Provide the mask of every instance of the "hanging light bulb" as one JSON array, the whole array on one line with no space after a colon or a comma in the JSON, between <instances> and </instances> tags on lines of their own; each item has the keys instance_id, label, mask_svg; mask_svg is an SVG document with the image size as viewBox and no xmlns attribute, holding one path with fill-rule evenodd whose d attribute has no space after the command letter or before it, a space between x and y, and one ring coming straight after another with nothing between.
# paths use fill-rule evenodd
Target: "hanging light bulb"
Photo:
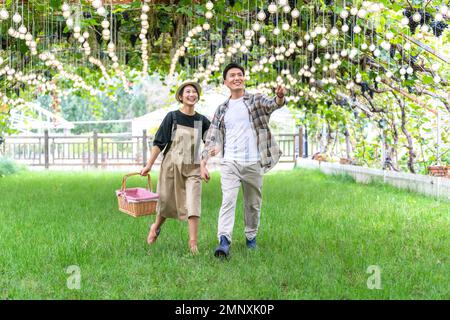
<instances>
[{"instance_id":1,"label":"hanging light bulb","mask_svg":"<svg viewBox=\"0 0 450 320\"><path fill-rule=\"evenodd\" d=\"M104 40L108 40L105 38L109 38L110 36L110 31L108 29L104 29L102 32L102 36L106 39Z\"/></svg>"},{"instance_id":2,"label":"hanging light bulb","mask_svg":"<svg viewBox=\"0 0 450 320\"><path fill-rule=\"evenodd\" d=\"M416 22L420 22L422 17L421 18L421 14L418 12L416 12L413 16L413 21Z\"/></svg>"},{"instance_id":3,"label":"hanging light bulb","mask_svg":"<svg viewBox=\"0 0 450 320\"><path fill-rule=\"evenodd\" d=\"M262 35L259 39L259 43L262 45L266 43L266 38L263 36Z\"/></svg>"},{"instance_id":4,"label":"hanging light bulb","mask_svg":"<svg viewBox=\"0 0 450 320\"><path fill-rule=\"evenodd\" d=\"M404 48L407 52L408 51L411 49L411 45L408 41L406 44L405 42Z\"/></svg>"},{"instance_id":5,"label":"hanging light bulb","mask_svg":"<svg viewBox=\"0 0 450 320\"><path fill-rule=\"evenodd\" d=\"M22 18L20 14L19 13L15 13L13 16L13 22L18 23L20 23L22 20Z\"/></svg>"},{"instance_id":6,"label":"hanging light bulb","mask_svg":"<svg viewBox=\"0 0 450 320\"><path fill-rule=\"evenodd\" d=\"M367 50L368 49L368 45L366 43L362 43L361 48L361 50Z\"/></svg>"},{"instance_id":7,"label":"hanging light bulb","mask_svg":"<svg viewBox=\"0 0 450 320\"><path fill-rule=\"evenodd\" d=\"M358 17L362 19L367 15L367 11L365 9L361 8L358 12Z\"/></svg>"},{"instance_id":8,"label":"hanging light bulb","mask_svg":"<svg viewBox=\"0 0 450 320\"><path fill-rule=\"evenodd\" d=\"M359 34L361 31L361 27L358 25L356 25L353 30L353 31L355 34Z\"/></svg>"},{"instance_id":9,"label":"hanging light bulb","mask_svg":"<svg viewBox=\"0 0 450 320\"><path fill-rule=\"evenodd\" d=\"M310 43L307 48L307 50L311 52L314 51L315 47L313 43Z\"/></svg>"},{"instance_id":10,"label":"hanging light bulb","mask_svg":"<svg viewBox=\"0 0 450 320\"><path fill-rule=\"evenodd\" d=\"M209 30L210 28L210 24L208 23L204 23L203 26L202 26L205 31Z\"/></svg>"},{"instance_id":11,"label":"hanging light bulb","mask_svg":"<svg viewBox=\"0 0 450 320\"><path fill-rule=\"evenodd\" d=\"M421 30L423 33L427 33L429 31L429 27L425 24L421 26Z\"/></svg>"},{"instance_id":12,"label":"hanging light bulb","mask_svg":"<svg viewBox=\"0 0 450 320\"><path fill-rule=\"evenodd\" d=\"M282 26L282 28L284 31L288 31L290 27L289 23L288 22L284 22Z\"/></svg>"},{"instance_id":13,"label":"hanging light bulb","mask_svg":"<svg viewBox=\"0 0 450 320\"><path fill-rule=\"evenodd\" d=\"M390 44L389 42L385 41L384 40L381 44L381 47L385 50L387 51L390 50L391 45Z\"/></svg>"},{"instance_id":14,"label":"hanging light bulb","mask_svg":"<svg viewBox=\"0 0 450 320\"><path fill-rule=\"evenodd\" d=\"M252 25L252 29L256 32L260 31L261 27L261 25L257 22L256 22Z\"/></svg>"},{"instance_id":15,"label":"hanging light bulb","mask_svg":"<svg viewBox=\"0 0 450 320\"><path fill-rule=\"evenodd\" d=\"M92 2L92 6L96 9L100 8L103 5L101 0L93 0Z\"/></svg>"},{"instance_id":16,"label":"hanging light bulb","mask_svg":"<svg viewBox=\"0 0 450 320\"><path fill-rule=\"evenodd\" d=\"M263 21L266 19L266 15L264 11L262 10L258 12L257 16L258 20Z\"/></svg>"},{"instance_id":17,"label":"hanging light bulb","mask_svg":"<svg viewBox=\"0 0 450 320\"><path fill-rule=\"evenodd\" d=\"M401 20L401 24L404 26L407 26L409 23L409 19L407 17L403 17Z\"/></svg>"},{"instance_id":18,"label":"hanging light bulb","mask_svg":"<svg viewBox=\"0 0 450 320\"><path fill-rule=\"evenodd\" d=\"M273 14L277 12L277 7L275 3L273 1L268 7L268 9L269 13Z\"/></svg>"},{"instance_id":19,"label":"hanging light bulb","mask_svg":"<svg viewBox=\"0 0 450 320\"><path fill-rule=\"evenodd\" d=\"M4 8L0 10L0 18L1 20L5 20L9 18L9 12L5 9Z\"/></svg>"},{"instance_id":20,"label":"hanging light bulb","mask_svg":"<svg viewBox=\"0 0 450 320\"><path fill-rule=\"evenodd\" d=\"M431 69L435 72L439 70L440 66L438 63L434 63L433 65L432 63Z\"/></svg>"},{"instance_id":21,"label":"hanging light bulb","mask_svg":"<svg viewBox=\"0 0 450 320\"><path fill-rule=\"evenodd\" d=\"M433 76L435 77L433 78L435 83L437 83L437 84L441 82L441 79L439 75L435 75L437 76Z\"/></svg>"},{"instance_id":22,"label":"hanging light bulb","mask_svg":"<svg viewBox=\"0 0 450 320\"><path fill-rule=\"evenodd\" d=\"M346 19L347 18L349 14L347 10L343 10L342 12L341 10L340 16L342 19Z\"/></svg>"},{"instance_id":23,"label":"hanging light bulb","mask_svg":"<svg viewBox=\"0 0 450 320\"><path fill-rule=\"evenodd\" d=\"M273 34L275 35L279 35L280 34L280 30L277 26L275 29L274 27Z\"/></svg>"},{"instance_id":24,"label":"hanging light bulb","mask_svg":"<svg viewBox=\"0 0 450 320\"><path fill-rule=\"evenodd\" d=\"M213 17L213 13L211 11L207 11L205 14L206 19L211 19Z\"/></svg>"},{"instance_id":25,"label":"hanging light bulb","mask_svg":"<svg viewBox=\"0 0 450 320\"><path fill-rule=\"evenodd\" d=\"M19 32L20 33L24 35L27 33L27 28L23 25L21 25L18 30Z\"/></svg>"},{"instance_id":26,"label":"hanging light bulb","mask_svg":"<svg viewBox=\"0 0 450 320\"><path fill-rule=\"evenodd\" d=\"M338 35L339 32L337 28L335 27L333 27L330 32L331 34L331 35L335 36Z\"/></svg>"},{"instance_id":27,"label":"hanging light bulb","mask_svg":"<svg viewBox=\"0 0 450 320\"><path fill-rule=\"evenodd\" d=\"M63 3L62 7L62 11L69 11L70 10L70 6L66 3Z\"/></svg>"},{"instance_id":28,"label":"hanging light bulb","mask_svg":"<svg viewBox=\"0 0 450 320\"><path fill-rule=\"evenodd\" d=\"M209 10L212 10L214 6L214 4L210 1L209 0L206 4L206 8Z\"/></svg>"},{"instance_id":29,"label":"hanging light bulb","mask_svg":"<svg viewBox=\"0 0 450 320\"><path fill-rule=\"evenodd\" d=\"M98 15L102 16L106 16L107 12L105 8L103 6L97 9L97 11Z\"/></svg>"},{"instance_id":30,"label":"hanging light bulb","mask_svg":"<svg viewBox=\"0 0 450 320\"><path fill-rule=\"evenodd\" d=\"M358 13L358 9L356 7L352 7L350 11L350 14L354 16Z\"/></svg>"},{"instance_id":31,"label":"hanging light bulb","mask_svg":"<svg viewBox=\"0 0 450 320\"><path fill-rule=\"evenodd\" d=\"M101 24L102 28L106 29L109 28L110 24L108 20L103 20Z\"/></svg>"},{"instance_id":32,"label":"hanging light bulb","mask_svg":"<svg viewBox=\"0 0 450 320\"><path fill-rule=\"evenodd\" d=\"M72 18L68 18L66 21L67 26L70 28L72 28L74 24L74 20Z\"/></svg>"},{"instance_id":33,"label":"hanging light bulb","mask_svg":"<svg viewBox=\"0 0 450 320\"><path fill-rule=\"evenodd\" d=\"M341 29L343 32L348 32L349 30L349 26L346 24L344 24Z\"/></svg>"},{"instance_id":34,"label":"hanging light bulb","mask_svg":"<svg viewBox=\"0 0 450 320\"><path fill-rule=\"evenodd\" d=\"M296 8L294 8L291 12L291 14L292 18L297 19L300 15L300 13L298 9Z\"/></svg>"},{"instance_id":35,"label":"hanging light bulb","mask_svg":"<svg viewBox=\"0 0 450 320\"><path fill-rule=\"evenodd\" d=\"M289 5L285 5L284 7L283 5L283 12L286 14L290 12L291 11L291 7Z\"/></svg>"},{"instance_id":36,"label":"hanging light bulb","mask_svg":"<svg viewBox=\"0 0 450 320\"><path fill-rule=\"evenodd\" d=\"M322 40L321 38L320 45L323 47L327 46L328 42L324 37Z\"/></svg>"}]
</instances>

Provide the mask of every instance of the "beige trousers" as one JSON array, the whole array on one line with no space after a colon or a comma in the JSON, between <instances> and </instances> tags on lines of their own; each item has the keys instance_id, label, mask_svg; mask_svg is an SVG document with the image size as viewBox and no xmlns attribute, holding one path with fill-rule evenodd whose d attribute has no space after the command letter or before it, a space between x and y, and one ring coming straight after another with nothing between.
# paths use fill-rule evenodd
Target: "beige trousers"
<instances>
[{"instance_id":1,"label":"beige trousers","mask_svg":"<svg viewBox=\"0 0 450 320\"><path fill-rule=\"evenodd\" d=\"M219 215L218 224L218 238L225 236L231 243L233 230L235 219L235 211L237 198L241 184L243 189L245 233L247 239L252 239L256 237L259 226L262 197L261 188L262 190L263 172L260 162L245 164L234 161L222 159L221 168L222 203Z\"/></svg>"}]
</instances>

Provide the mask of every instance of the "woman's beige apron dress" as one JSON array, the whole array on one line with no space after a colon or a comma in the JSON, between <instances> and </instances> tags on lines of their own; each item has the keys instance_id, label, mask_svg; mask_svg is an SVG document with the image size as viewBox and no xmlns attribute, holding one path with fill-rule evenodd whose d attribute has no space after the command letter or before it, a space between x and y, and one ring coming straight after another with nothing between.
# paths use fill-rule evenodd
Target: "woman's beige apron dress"
<instances>
[{"instance_id":1,"label":"woman's beige apron dress","mask_svg":"<svg viewBox=\"0 0 450 320\"><path fill-rule=\"evenodd\" d=\"M201 191L202 185L200 171L200 164L197 157L199 145L201 141L201 129L184 126L177 124L174 116L175 128L172 133L172 141L169 150L165 155L162 161L157 188L157 192L160 196L157 207L157 213L163 217L184 220L191 216L201 216ZM200 139L197 138L200 133ZM196 157L198 162L195 163Z\"/></svg>"}]
</instances>

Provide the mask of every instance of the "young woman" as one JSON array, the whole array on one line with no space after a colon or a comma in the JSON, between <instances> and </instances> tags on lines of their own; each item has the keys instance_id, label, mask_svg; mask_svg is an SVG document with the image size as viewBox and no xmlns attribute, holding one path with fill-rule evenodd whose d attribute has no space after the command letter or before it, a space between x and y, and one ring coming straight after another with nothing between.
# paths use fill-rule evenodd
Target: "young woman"
<instances>
[{"instance_id":1,"label":"young woman","mask_svg":"<svg viewBox=\"0 0 450 320\"><path fill-rule=\"evenodd\" d=\"M197 240L199 220L201 213L201 189L202 185L200 173L200 145L210 125L210 121L204 116L195 111L195 105L198 101L201 93L201 86L195 82L185 82L177 89L176 98L182 105L180 110L169 112L163 121L156 134L148 163L141 171L141 175L145 176L150 172L155 161L162 150L164 155L161 165L157 189L160 196L157 207L156 221L151 225L147 240L148 244L153 244L157 239L163 224L167 218L173 218L181 220L188 220L189 232L189 250L194 254L198 254Z\"/></svg>"}]
</instances>

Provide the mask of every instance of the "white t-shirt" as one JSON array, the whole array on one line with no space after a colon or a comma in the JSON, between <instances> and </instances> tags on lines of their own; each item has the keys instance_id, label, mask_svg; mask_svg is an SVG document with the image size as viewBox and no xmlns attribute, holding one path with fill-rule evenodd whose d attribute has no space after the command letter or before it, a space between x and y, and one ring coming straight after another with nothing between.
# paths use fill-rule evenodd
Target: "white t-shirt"
<instances>
[{"instance_id":1,"label":"white t-shirt","mask_svg":"<svg viewBox=\"0 0 450 320\"><path fill-rule=\"evenodd\" d=\"M242 162L256 162L260 160L257 144L257 138L251 123L251 117L242 97L239 99L230 99L229 102L227 111L224 118L226 131L225 135L225 144L224 159Z\"/></svg>"}]
</instances>

